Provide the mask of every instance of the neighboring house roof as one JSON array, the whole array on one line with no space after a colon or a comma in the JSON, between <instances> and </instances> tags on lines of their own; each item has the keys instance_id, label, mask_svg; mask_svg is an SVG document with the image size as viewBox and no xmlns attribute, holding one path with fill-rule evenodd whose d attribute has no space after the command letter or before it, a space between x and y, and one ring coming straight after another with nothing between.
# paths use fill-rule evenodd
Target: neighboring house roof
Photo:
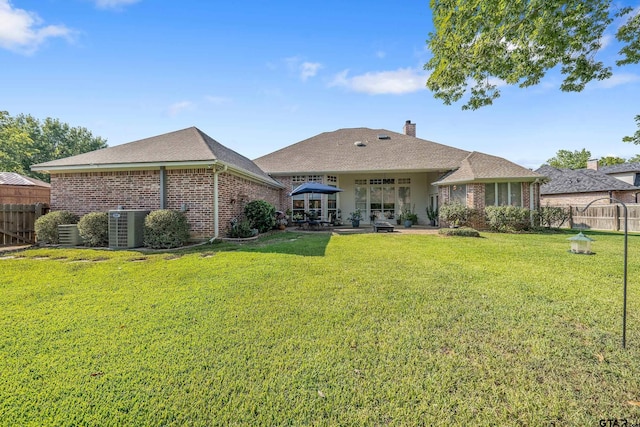
<instances>
[{"instance_id":1,"label":"neighboring house roof","mask_svg":"<svg viewBox=\"0 0 640 427\"><path fill-rule=\"evenodd\" d=\"M599 171L605 174L626 173L633 172L640 173L640 163L622 163L624 164L619 164L607 166L599 166L598 171Z\"/></svg>"},{"instance_id":2,"label":"neighboring house roof","mask_svg":"<svg viewBox=\"0 0 640 427\"><path fill-rule=\"evenodd\" d=\"M434 183L436 185L445 185L475 182L511 181L515 180L523 182L532 181L543 178L543 175L499 157L486 154L474 151L464 158L457 169L447 174Z\"/></svg>"},{"instance_id":3,"label":"neighboring house roof","mask_svg":"<svg viewBox=\"0 0 640 427\"><path fill-rule=\"evenodd\" d=\"M383 129L355 128L347 128L321 134L294 144L254 160L256 164L269 173L275 175L306 173L346 173L380 171L445 171L457 168L462 160L469 155L467 151Z\"/></svg>"},{"instance_id":4,"label":"neighboring house roof","mask_svg":"<svg viewBox=\"0 0 640 427\"><path fill-rule=\"evenodd\" d=\"M0 185L30 186L33 186L49 188L50 184L34 178L24 176L14 172L0 172Z\"/></svg>"},{"instance_id":5,"label":"neighboring house roof","mask_svg":"<svg viewBox=\"0 0 640 427\"><path fill-rule=\"evenodd\" d=\"M575 170L554 168L548 165L544 165L535 171L548 177L549 181L541 186L541 195L580 193L611 191L619 191L640 190L640 187L636 187L623 181L609 176L598 170L588 169L581 169Z\"/></svg>"},{"instance_id":6,"label":"neighboring house roof","mask_svg":"<svg viewBox=\"0 0 640 427\"><path fill-rule=\"evenodd\" d=\"M172 166L203 165L220 163L238 171L247 173L252 176L275 186L283 186L268 175L249 159L219 143L195 127L185 129L94 151L74 156L42 163L32 166L32 170L47 171L55 171L76 170L86 168L122 168L156 166Z\"/></svg>"}]
</instances>

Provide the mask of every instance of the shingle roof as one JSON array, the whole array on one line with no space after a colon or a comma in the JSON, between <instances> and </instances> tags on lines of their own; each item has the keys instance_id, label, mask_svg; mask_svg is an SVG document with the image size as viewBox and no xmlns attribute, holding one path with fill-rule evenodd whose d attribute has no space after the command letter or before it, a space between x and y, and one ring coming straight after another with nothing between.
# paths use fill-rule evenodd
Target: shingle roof
<instances>
[{"instance_id":1,"label":"shingle roof","mask_svg":"<svg viewBox=\"0 0 640 427\"><path fill-rule=\"evenodd\" d=\"M502 158L474 151L467 156L460 164L456 170L440 178L435 184L442 185L457 183L479 182L488 181L503 180L534 181L544 176Z\"/></svg>"},{"instance_id":2,"label":"shingle roof","mask_svg":"<svg viewBox=\"0 0 640 427\"><path fill-rule=\"evenodd\" d=\"M383 129L355 128L348 128L320 134L254 160L255 163L270 174L282 174L336 172L357 172L390 170L423 171L445 171L458 167L460 163L470 152ZM377 135L385 135L389 139L379 139Z\"/></svg>"},{"instance_id":3,"label":"shingle roof","mask_svg":"<svg viewBox=\"0 0 640 427\"><path fill-rule=\"evenodd\" d=\"M549 181L541 186L541 194L543 195L611 191L640 190L640 187L636 187L623 181L609 176L599 171L588 169L581 169L575 170L554 168L548 165L544 165L535 171L548 177Z\"/></svg>"},{"instance_id":4,"label":"shingle roof","mask_svg":"<svg viewBox=\"0 0 640 427\"><path fill-rule=\"evenodd\" d=\"M623 173L632 172L636 172L640 173L640 163L624 163L622 164L613 165L607 166L600 166L598 170L604 174Z\"/></svg>"},{"instance_id":5,"label":"shingle roof","mask_svg":"<svg viewBox=\"0 0 640 427\"><path fill-rule=\"evenodd\" d=\"M24 176L14 172L0 172L0 185L6 185L27 186L50 187L50 184L34 178Z\"/></svg>"},{"instance_id":6,"label":"shingle roof","mask_svg":"<svg viewBox=\"0 0 640 427\"><path fill-rule=\"evenodd\" d=\"M191 162L218 161L229 166L248 172L272 184L280 185L249 159L219 143L195 127L185 129L82 154L39 164L33 166L32 170L63 170L67 167L89 166L130 165L158 164L185 163Z\"/></svg>"}]
</instances>

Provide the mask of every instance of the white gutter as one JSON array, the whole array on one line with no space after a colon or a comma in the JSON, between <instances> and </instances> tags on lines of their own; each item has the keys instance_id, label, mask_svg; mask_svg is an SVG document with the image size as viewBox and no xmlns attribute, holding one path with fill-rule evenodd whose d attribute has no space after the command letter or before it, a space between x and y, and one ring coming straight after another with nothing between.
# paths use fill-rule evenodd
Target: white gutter
<instances>
[{"instance_id":1,"label":"white gutter","mask_svg":"<svg viewBox=\"0 0 640 427\"><path fill-rule=\"evenodd\" d=\"M213 205L214 213L214 236L212 240L218 239L219 235L219 205L218 174L221 172L226 172L229 166L224 165L223 169L219 170L214 164L214 198L213 196L214 202L214 207Z\"/></svg>"}]
</instances>

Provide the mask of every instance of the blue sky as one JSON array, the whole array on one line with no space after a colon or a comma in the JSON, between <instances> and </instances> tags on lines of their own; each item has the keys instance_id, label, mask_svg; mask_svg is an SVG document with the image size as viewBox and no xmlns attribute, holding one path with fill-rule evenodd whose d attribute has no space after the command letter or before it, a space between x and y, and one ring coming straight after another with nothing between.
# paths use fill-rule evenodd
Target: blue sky
<instances>
[{"instance_id":1,"label":"blue sky","mask_svg":"<svg viewBox=\"0 0 640 427\"><path fill-rule=\"evenodd\" d=\"M427 75L422 66L430 57L425 41L432 26L428 1L346 1L342 0L272 1L248 0L240 2L193 0L0 0L0 109L14 115L25 113L39 118L54 117L73 126L85 127L114 145L193 126L251 159L321 133L347 127L382 128L400 133L406 119L417 123L417 136L451 146L497 155L534 169L561 150L589 149L594 157L613 155L627 158L640 153L640 147L620 141L635 131L634 115L640 114L640 66L629 66L614 70L613 78L604 82L591 82L582 93L559 92L560 76L552 72L539 86L527 89L505 87L495 105L475 111L462 111L459 105L445 106L425 88ZM608 34L600 56L612 64L618 50Z\"/></svg>"}]
</instances>

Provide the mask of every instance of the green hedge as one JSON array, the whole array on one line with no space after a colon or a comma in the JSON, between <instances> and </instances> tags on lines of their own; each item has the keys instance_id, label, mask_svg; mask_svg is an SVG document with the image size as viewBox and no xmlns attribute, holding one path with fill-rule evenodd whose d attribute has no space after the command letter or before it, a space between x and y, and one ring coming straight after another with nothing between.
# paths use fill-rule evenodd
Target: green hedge
<instances>
[{"instance_id":1,"label":"green hedge","mask_svg":"<svg viewBox=\"0 0 640 427\"><path fill-rule=\"evenodd\" d=\"M274 228L276 224L276 210L273 205L263 200L256 200L251 202L250 202L245 206L244 213L252 228L258 229L261 234Z\"/></svg>"},{"instance_id":2,"label":"green hedge","mask_svg":"<svg viewBox=\"0 0 640 427\"><path fill-rule=\"evenodd\" d=\"M447 236L475 237L480 237L480 233L476 230L472 228L468 227L463 227L461 228L442 228L438 230L439 234Z\"/></svg>"},{"instance_id":3,"label":"green hedge","mask_svg":"<svg viewBox=\"0 0 640 427\"><path fill-rule=\"evenodd\" d=\"M475 209L470 208L458 202L448 203L441 206L439 210L439 216L440 220L445 222L450 225L463 227L468 226L477 213Z\"/></svg>"},{"instance_id":4,"label":"green hedge","mask_svg":"<svg viewBox=\"0 0 640 427\"><path fill-rule=\"evenodd\" d=\"M59 242L58 225L69 224L76 224L78 221L78 216L68 211L63 210L51 212L37 219L34 226L38 242L48 244L58 244Z\"/></svg>"},{"instance_id":5,"label":"green hedge","mask_svg":"<svg viewBox=\"0 0 640 427\"><path fill-rule=\"evenodd\" d=\"M486 219L490 229L494 231L505 232L515 232L527 230L531 229L531 212L529 209L515 206L486 206L485 211Z\"/></svg>"},{"instance_id":6,"label":"green hedge","mask_svg":"<svg viewBox=\"0 0 640 427\"><path fill-rule=\"evenodd\" d=\"M92 212L81 217L78 223L78 229L80 236L84 239L86 246L99 247L103 247L108 246L108 212Z\"/></svg>"},{"instance_id":7,"label":"green hedge","mask_svg":"<svg viewBox=\"0 0 640 427\"><path fill-rule=\"evenodd\" d=\"M146 216L144 224L144 246L156 249L168 249L182 246L189 241L189 226L185 214L181 212L169 210L157 210L150 213Z\"/></svg>"}]
</instances>

